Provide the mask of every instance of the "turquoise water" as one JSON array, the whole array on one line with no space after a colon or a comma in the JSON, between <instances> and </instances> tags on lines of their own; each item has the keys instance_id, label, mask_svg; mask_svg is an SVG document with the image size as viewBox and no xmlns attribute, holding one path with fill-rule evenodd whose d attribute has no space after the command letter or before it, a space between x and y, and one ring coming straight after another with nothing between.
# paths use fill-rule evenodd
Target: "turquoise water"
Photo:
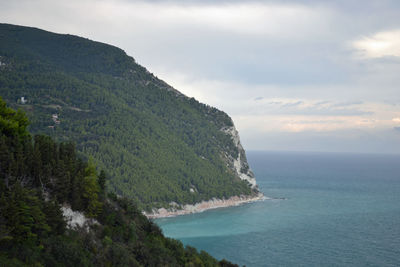
<instances>
[{"instance_id":1,"label":"turquoise water","mask_svg":"<svg viewBox=\"0 0 400 267\"><path fill-rule=\"evenodd\" d=\"M262 192L273 199L240 206L207 211L203 213L156 220L167 236L179 239L184 243L206 251L219 259L225 258L240 265L253 266L400 266L400 156L388 155L369 155L314 153L266 152L248 152L248 160L257 177L257 181Z\"/></svg>"}]
</instances>

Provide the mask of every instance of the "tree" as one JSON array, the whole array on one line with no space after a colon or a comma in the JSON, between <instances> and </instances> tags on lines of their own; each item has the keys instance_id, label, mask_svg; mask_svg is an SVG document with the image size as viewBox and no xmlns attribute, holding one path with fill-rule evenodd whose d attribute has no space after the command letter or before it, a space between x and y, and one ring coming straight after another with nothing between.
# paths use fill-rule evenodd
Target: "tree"
<instances>
[{"instance_id":1,"label":"tree","mask_svg":"<svg viewBox=\"0 0 400 267\"><path fill-rule=\"evenodd\" d=\"M21 138L29 135L27 128L28 124L28 120L25 114L20 110L16 111L12 109L7 107L6 103L0 96L0 132L8 136L16 136Z\"/></svg>"},{"instance_id":2,"label":"tree","mask_svg":"<svg viewBox=\"0 0 400 267\"><path fill-rule=\"evenodd\" d=\"M99 173L98 181L100 188L100 192L103 196L105 192L106 182L106 174L104 170L101 170L100 175Z\"/></svg>"},{"instance_id":3,"label":"tree","mask_svg":"<svg viewBox=\"0 0 400 267\"><path fill-rule=\"evenodd\" d=\"M100 187L98 181L98 179L95 166L92 159L89 159L88 165L85 169L85 175L83 183L83 196L85 204L85 210L88 216L95 218L101 211L102 205L98 198L98 195L100 191Z\"/></svg>"}]
</instances>

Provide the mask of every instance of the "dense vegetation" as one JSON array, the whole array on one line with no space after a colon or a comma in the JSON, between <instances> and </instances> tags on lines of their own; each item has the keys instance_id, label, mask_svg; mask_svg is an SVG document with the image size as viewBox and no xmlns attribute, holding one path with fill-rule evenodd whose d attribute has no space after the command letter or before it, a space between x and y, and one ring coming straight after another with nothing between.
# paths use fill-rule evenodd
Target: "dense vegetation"
<instances>
[{"instance_id":1,"label":"dense vegetation","mask_svg":"<svg viewBox=\"0 0 400 267\"><path fill-rule=\"evenodd\" d=\"M144 208L167 206L172 201L180 204L197 202L215 197L220 198L243 194L250 195L252 191L247 183L239 179L237 174L228 167L226 159L228 155L237 158L238 150L230 136L221 131L222 127L232 126L232 120L224 113L216 109L200 103L192 98L188 98L158 79L138 64L122 50L112 46L69 35L56 34L32 28L0 24L0 95L14 108L21 108L26 111L31 122L29 130L36 134L46 134L61 142L75 141L78 152L86 158L92 157L94 162L99 168L107 170L108 179L106 183L111 192L131 198Z\"/></svg>"},{"instance_id":2,"label":"dense vegetation","mask_svg":"<svg viewBox=\"0 0 400 267\"><path fill-rule=\"evenodd\" d=\"M181 242L163 236L160 229L143 215L129 199L119 197L111 193L106 197L104 172L97 173L93 164L83 161L76 156L74 145L70 143L56 143L50 137L41 135L32 138L27 131L28 120L22 112L17 112L7 107L0 97L0 266L206 266L236 266L224 260L219 262L203 251L199 253L192 247L184 248ZM89 218L94 219L96 223L92 223L89 230L83 227L75 229L68 228L61 210L61 205L70 206L73 210L82 211Z\"/></svg>"}]
</instances>

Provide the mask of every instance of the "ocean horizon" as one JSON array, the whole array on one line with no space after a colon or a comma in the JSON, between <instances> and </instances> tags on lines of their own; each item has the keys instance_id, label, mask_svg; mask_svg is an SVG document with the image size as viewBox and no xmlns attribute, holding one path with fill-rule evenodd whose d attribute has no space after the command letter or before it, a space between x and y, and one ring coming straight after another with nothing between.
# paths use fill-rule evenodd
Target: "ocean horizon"
<instances>
[{"instance_id":1,"label":"ocean horizon","mask_svg":"<svg viewBox=\"0 0 400 267\"><path fill-rule=\"evenodd\" d=\"M185 244L207 252L219 259L225 258L240 265L253 266L400 266L400 155L392 154L372 154L308 152L250 151L247 154L249 163L255 174L260 189L269 199L239 206L206 211L201 213L155 220L166 236L179 239Z\"/></svg>"}]
</instances>

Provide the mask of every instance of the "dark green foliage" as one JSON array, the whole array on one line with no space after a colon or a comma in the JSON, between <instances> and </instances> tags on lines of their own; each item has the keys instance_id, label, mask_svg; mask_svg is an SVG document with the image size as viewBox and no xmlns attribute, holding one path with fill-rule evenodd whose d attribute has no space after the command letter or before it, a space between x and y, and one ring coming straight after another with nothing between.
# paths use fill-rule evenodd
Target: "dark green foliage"
<instances>
[{"instance_id":1,"label":"dark green foliage","mask_svg":"<svg viewBox=\"0 0 400 267\"><path fill-rule=\"evenodd\" d=\"M88 165L85 169L85 176L83 179L82 197L83 195L84 204L87 208L87 213L89 217L96 217L100 212L101 214L102 204L99 199L100 186L98 180L99 179L97 175L96 168L92 161L89 161Z\"/></svg>"},{"instance_id":2,"label":"dark green foliage","mask_svg":"<svg viewBox=\"0 0 400 267\"><path fill-rule=\"evenodd\" d=\"M98 168L106 170L109 178L106 182L110 191L137 201L141 207L148 208L166 206L172 201L182 204L197 202L215 197L222 198L243 194L248 195L252 193L247 183L241 180L227 167L225 159L226 155L237 157L238 151L230 137L220 130L224 127L232 126L232 121L225 113L184 96L151 74L118 48L108 45L69 35L59 35L32 28L0 24L0 60L3 64L0 68L0 95L14 107L25 109L31 122L30 131L36 134L47 134L61 142L76 142L78 151L87 158L92 157ZM59 186L64 187L63 182L69 180L74 184L73 175L69 174ZM24 97L29 101L22 105L20 97ZM61 169L69 166L65 162L57 167ZM192 187L197 188L195 193L189 192ZM52 114L57 114L58 118L52 119ZM79 203L73 205L78 208Z\"/></svg>"},{"instance_id":3,"label":"dark green foliage","mask_svg":"<svg viewBox=\"0 0 400 267\"><path fill-rule=\"evenodd\" d=\"M6 122L0 132L1 157L0 162L0 266L222 266L230 266L223 262L219 262L207 254L190 247L184 247L181 242L163 236L161 230L156 224L145 217L130 199L118 197L111 192L108 197L104 193L105 172L98 174L92 161L87 163L77 158L72 144L58 144L47 136L36 136L32 139L26 128L19 130L12 121L27 123L25 115L7 108L0 97L0 120ZM97 222L91 225L89 231L84 228L70 229L66 226L59 203L84 212L87 217L96 218Z\"/></svg>"},{"instance_id":4,"label":"dark green foliage","mask_svg":"<svg viewBox=\"0 0 400 267\"><path fill-rule=\"evenodd\" d=\"M101 170L100 175L99 173L98 181L100 189L100 193L103 194L104 194L105 190L106 179L106 175L104 170Z\"/></svg>"}]
</instances>

